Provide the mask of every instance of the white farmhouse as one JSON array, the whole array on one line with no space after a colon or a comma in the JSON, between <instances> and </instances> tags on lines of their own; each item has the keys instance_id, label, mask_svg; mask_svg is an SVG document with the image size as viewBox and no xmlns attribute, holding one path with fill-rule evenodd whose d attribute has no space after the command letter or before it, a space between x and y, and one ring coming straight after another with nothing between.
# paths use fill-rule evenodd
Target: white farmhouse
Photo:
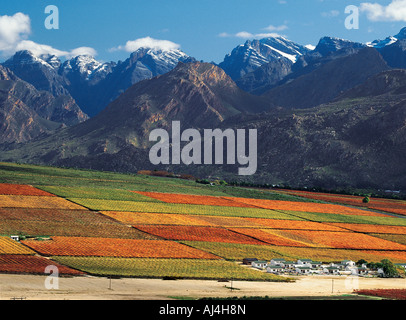
<instances>
[{"instance_id":1,"label":"white farmhouse","mask_svg":"<svg viewBox=\"0 0 406 320\"><path fill-rule=\"evenodd\" d=\"M324 267L323 270L324 273L327 274L339 275L340 273L340 268L337 266L327 266L329 267Z\"/></svg>"},{"instance_id":2,"label":"white farmhouse","mask_svg":"<svg viewBox=\"0 0 406 320\"><path fill-rule=\"evenodd\" d=\"M301 274L306 274L304 275L311 274L311 270L312 270L310 267L306 266L297 266L295 269L296 273Z\"/></svg>"},{"instance_id":3,"label":"white farmhouse","mask_svg":"<svg viewBox=\"0 0 406 320\"><path fill-rule=\"evenodd\" d=\"M297 264L300 265L311 265L312 262L314 262L310 259L299 259L298 261L297 259Z\"/></svg>"},{"instance_id":4,"label":"white farmhouse","mask_svg":"<svg viewBox=\"0 0 406 320\"><path fill-rule=\"evenodd\" d=\"M260 269L264 269L266 268L268 263L265 261L255 261L253 262L252 263L252 267L255 268Z\"/></svg>"},{"instance_id":5,"label":"white farmhouse","mask_svg":"<svg viewBox=\"0 0 406 320\"><path fill-rule=\"evenodd\" d=\"M269 264L269 265L274 266L284 266L285 261L286 263L285 259L272 259Z\"/></svg>"},{"instance_id":6,"label":"white farmhouse","mask_svg":"<svg viewBox=\"0 0 406 320\"><path fill-rule=\"evenodd\" d=\"M266 271L269 273L277 274L281 273L285 271L285 268L281 266L272 265L268 265L266 268Z\"/></svg>"}]
</instances>

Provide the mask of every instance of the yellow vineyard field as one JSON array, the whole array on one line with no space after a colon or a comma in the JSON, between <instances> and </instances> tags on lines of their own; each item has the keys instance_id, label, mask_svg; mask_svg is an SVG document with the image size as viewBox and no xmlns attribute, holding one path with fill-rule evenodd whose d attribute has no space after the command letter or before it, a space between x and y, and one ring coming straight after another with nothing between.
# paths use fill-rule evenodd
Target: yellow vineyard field
<instances>
[{"instance_id":1,"label":"yellow vineyard field","mask_svg":"<svg viewBox=\"0 0 406 320\"><path fill-rule=\"evenodd\" d=\"M18 242L11 239L7 237L0 237L0 254L27 255L32 255L36 253L32 250L24 246Z\"/></svg>"}]
</instances>

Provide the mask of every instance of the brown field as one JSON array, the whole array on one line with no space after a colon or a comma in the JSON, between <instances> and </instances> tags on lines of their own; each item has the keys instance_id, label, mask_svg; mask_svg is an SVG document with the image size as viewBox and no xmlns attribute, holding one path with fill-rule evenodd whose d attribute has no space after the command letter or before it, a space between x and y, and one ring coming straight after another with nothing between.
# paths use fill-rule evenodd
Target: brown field
<instances>
[{"instance_id":1,"label":"brown field","mask_svg":"<svg viewBox=\"0 0 406 320\"><path fill-rule=\"evenodd\" d=\"M62 236L85 237L121 238L128 239L155 239L157 238L147 234L104 216L98 213L86 210L39 209L17 208L2 208L0 211L0 234L32 236Z\"/></svg>"},{"instance_id":2,"label":"brown field","mask_svg":"<svg viewBox=\"0 0 406 320\"><path fill-rule=\"evenodd\" d=\"M207 222L201 220L196 217L183 214L167 214L149 213L127 212L101 211L102 214L109 217L128 225L174 225L207 226L214 225Z\"/></svg>"}]
</instances>

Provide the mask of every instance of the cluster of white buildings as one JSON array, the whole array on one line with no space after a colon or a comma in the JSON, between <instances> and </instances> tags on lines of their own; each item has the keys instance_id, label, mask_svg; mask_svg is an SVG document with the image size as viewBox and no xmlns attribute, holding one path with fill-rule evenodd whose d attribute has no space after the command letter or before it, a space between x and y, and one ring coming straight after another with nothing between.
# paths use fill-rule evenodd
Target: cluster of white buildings
<instances>
[{"instance_id":1,"label":"cluster of white buildings","mask_svg":"<svg viewBox=\"0 0 406 320\"><path fill-rule=\"evenodd\" d=\"M376 276L383 275L384 273L383 269L373 270L369 269L364 263L361 267L357 266L355 262L350 260L341 261L340 263L334 263L326 264L308 259L300 259L296 261L287 261L284 259L273 259L269 262L265 261L260 261L256 259L250 259L248 258L243 260L243 264L250 265L254 268L262 270L266 270L266 272L276 274L286 274L309 275L350 275L367 276L365 275ZM406 267L406 264L401 266Z\"/></svg>"}]
</instances>

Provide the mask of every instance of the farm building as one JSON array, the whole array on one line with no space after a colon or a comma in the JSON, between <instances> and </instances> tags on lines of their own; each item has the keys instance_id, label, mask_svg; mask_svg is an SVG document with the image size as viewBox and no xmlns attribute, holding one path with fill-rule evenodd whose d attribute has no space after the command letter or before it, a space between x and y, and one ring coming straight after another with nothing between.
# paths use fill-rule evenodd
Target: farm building
<instances>
[{"instance_id":1,"label":"farm building","mask_svg":"<svg viewBox=\"0 0 406 320\"><path fill-rule=\"evenodd\" d=\"M243 264L246 265L252 265L253 261L254 262L259 260L255 258L244 258L243 260Z\"/></svg>"},{"instance_id":2,"label":"farm building","mask_svg":"<svg viewBox=\"0 0 406 320\"><path fill-rule=\"evenodd\" d=\"M268 264L267 261L256 261L252 262L252 267L259 269L264 269L266 268Z\"/></svg>"},{"instance_id":3,"label":"farm building","mask_svg":"<svg viewBox=\"0 0 406 320\"><path fill-rule=\"evenodd\" d=\"M266 271L269 273L277 274L281 273L285 271L285 268L281 266L272 265L268 265L266 268Z\"/></svg>"}]
</instances>

